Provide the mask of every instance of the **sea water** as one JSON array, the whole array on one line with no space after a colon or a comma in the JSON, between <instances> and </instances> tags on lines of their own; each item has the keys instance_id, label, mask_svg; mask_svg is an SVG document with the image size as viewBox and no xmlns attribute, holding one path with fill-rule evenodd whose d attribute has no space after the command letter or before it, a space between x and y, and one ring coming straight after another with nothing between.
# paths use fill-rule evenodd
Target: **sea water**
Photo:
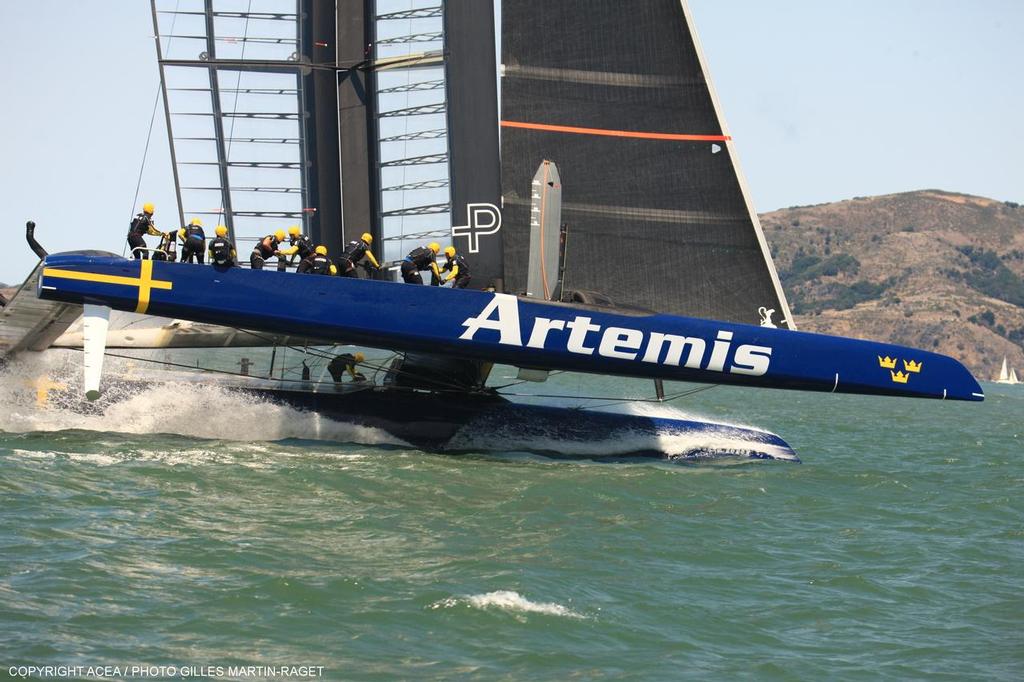
<instances>
[{"instance_id":1,"label":"sea water","mask_svg":"<svg viewBox=\"0 0 1024 682\"><path fill-rule=\"evenodd\" d=\"M547 459L516 452L449 456L424 453L373 430L341 426L211 387L157 387L94 414L82 415L24 400L23 377L7 375L0 392L0 678L47 666L82 676L141 669L166 677L267 677L304 673L306 679L900 679L1022 679L1024 666L1024 387L985 385L987 401L978 404L715 388L673 402L681 410L776 431L796 449L804 463L750 462L728 467L648 461L629 464ZM603 390L602 378L573 378L581 394Z\"/></svg>"}]
</instances>

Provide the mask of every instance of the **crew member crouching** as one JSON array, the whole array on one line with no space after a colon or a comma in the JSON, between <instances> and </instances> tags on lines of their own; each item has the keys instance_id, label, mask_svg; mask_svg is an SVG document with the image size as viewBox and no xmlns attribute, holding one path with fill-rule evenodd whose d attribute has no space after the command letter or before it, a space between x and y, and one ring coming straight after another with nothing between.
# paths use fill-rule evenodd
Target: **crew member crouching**
<instances>
[{"instance_id":1,"label":"crew member crouching","mask_svg":"<svg viewBox=\"0 0 1024 682\"><path fill-rule=\"evenodd\" d=\"M409 253L401 265L401 271L404 282L412 284L424 284L420 274L421 270L432 270L432 285L438 286L440 282L440 275L436 261L436 257L440 250L440 244L433 242L424 247L418 247Z\"/></svg>"},{"instance_id":2,"label":"crew member crouching","mask_svg":"<svg viewBox=\"0 0 1024 682\"><path fill-rule=\"evenodd\" d=\"M285 238L285 234L284 230L279 229L274 233L266 236L257 243L250 257L250 265L252 270L259 270L263 269L266 259L273 257L277 257L280 263L281 256L278 248Z\"/></svg>"},{"instance_id":3,"label":"crew member crouching","mask_svg":"<svg viewBox=\"0 0 1024 682\"><path fill-rule=\"evenodd\" d=\"M161 233L161 238L156 252L154 252L152 259L154 260L174 262L177 258L176 246L177 242L177 233L173 232Z\"/></svg>"},{"instance_id":4,"label":"crew member crouching","mask_svg":"<svg viewBox=\"0 0 1024 682\"><path fill-rule=\"evenodd\" d=\"M468 266L463 256L456 253L456 249L452 246L447 246L444 251L447 260L440 271L451 273L441 282L444 284L454 280L452 288L466 288L471 279Z\"/></svg>"},{"instance_id":5,"label":"crew member crouching","mask_svg":"<svg viewBox=\"0 0 1024 682\"><path fill-rule=\"evenodd\" d=\"M237 256L235 248L233 244L227 237L227 227L223 225L218 225L215 229L215 233L216 237L210 241L208 248L211 263L218 266L227 267L233 267L237 266Z\"/></svg>"},{"instance_id":6,"label":"crew member crouching","mask_svg":"<svg viewBox=\"0 0 1024 682\"><path fill-rule=\"evenodd\" d=\"M365 381L365 376L356 370L356 366L364 361L366 356L361 352L356 352L354 355L347 353L336 356L328 365L328 371L336 384L341 384L346 371L352 376L352 381L359 382Z\"/></svg>"},{"instance_id":7,"label":"crew member crouching","mask_svg":"<svg viewBox=\"0 0 1024 682\"><path fill-rule=\"evenodd\" d=\"M373 239L372 235L367 232L361 235L360 239L351 241L347 244L342 253L339 265L341 270L340 274L344 277L357 277L356 265L365 258L370 262L374 269L380 270L380 265L374 255L370 250Z\"/></svg>"},{"instance_id":8,"label":"crew member crouching","mask_svg":"<svg viewBox=\"0 0 1024 682\"><path fill-rule=\"evenodd\" d=\"M298 255L300 261L307 259L314 254L314 247L313 243L309 237L301 233L301 228L297 225L292 225L288 229L289 248L281 249L278 258L277 270L281 271L285 270L292 255ZM288 261L281 257L284 256L288 256Z\"/></svg>"},{"instance_id":9,"label":"crew member crouching","mask_svg":"<svg viewBox=\"0 0 1024 682\"><path fill-rule=\"evenodd\" d=\"M305 273L327 275L333 275L337 274L337 269L327 255L328 251L326 246L322 245L318 245L315 249L314 253L300 262L297 268L297 273Z\"/></svg>"}]
</instances>

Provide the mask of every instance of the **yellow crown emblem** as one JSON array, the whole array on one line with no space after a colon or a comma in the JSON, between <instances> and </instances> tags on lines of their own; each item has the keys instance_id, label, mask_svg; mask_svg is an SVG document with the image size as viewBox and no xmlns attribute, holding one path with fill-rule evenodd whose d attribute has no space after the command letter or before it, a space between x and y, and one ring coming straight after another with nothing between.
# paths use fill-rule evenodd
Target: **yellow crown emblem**
<instances>
[{"instance_id":1,"label":"yellow crown emblem","mask_svg":"<svg viewBox=\"0 0 1024 682\"><path fill-rule=\"evenodd\" d=\"M903 363L904 369L908 372L917 373L921 371L922 366L923 362L917 362L904 360Z\"/></svg>"},{"instance_id":2,"label":"yellow crown emblem","mask_svg":"<svg viewBox=\"0 0 1024 682\"><path fill-rule=\"evenodd\" d=\"M909 378L909 374L899 371L890 371L891 376L893 382L906 384Z\"/></svg>"},{"instance_id":3,"label":"yellow crown emblem","mask_svg":"<svg viewBox=\"0 0 1024 682\"><path fill-rule=\"evenodd\" d=\"M892 369L896 367L897 359L895 358L891 358L888 356L884 357L878 356L879 365L883 368Z\"/></svg>"}]
</instances>

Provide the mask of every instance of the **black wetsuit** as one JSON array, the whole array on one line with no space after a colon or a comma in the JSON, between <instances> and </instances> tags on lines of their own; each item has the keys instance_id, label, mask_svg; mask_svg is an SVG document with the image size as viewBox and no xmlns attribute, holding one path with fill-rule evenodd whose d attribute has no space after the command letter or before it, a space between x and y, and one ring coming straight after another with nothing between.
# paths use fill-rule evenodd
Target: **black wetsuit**
<instances>
[{"instance_id":1,"label":"black wetsuit","mask_svg":"<svg viewBox=\"0 0 1024 682\"><path fill-rule=\"evenodd\" d=\"M328 370L334 382L341 383L346 371L351 375L354 381L364 381L366 378L355 369L357 363L355 358L352 354L347 353L336 356L328 365Z\"/></svg>"},{"instance_id":2,"label":"black wetsuit","mask_svg":"<svg viewBox=\"0 0 1024 682\"><path fill-rule=\"evenodd\" d=\"M204 265L205 238L205 234L201 226L190 225L183 228L185 232L183 239L183 243L181 257L181 262L197 262Z\"/></svg>"},{"instance_id":3,"label":"black wetsuit","mask_svg":"<svg viewBox=\"0 0 1024 682\"><path fill-rule=\"evenodd\" d=\"M419 271L430 269L433 263L436 268L436 255L431 249L424 247L419 247L410 252L401 265L401 271L404 282L412 284L424 284ZM437 285L436 277L433 277L432 285Z\"/></svg>"},{"instance_id":4,"label":"black wetsuit","mask_svg":"<svg viewBox=\"0 0 1024 682\"><path fill-rule=\"evenodd\" d=\"M332 265L331 261L326 255L314 254L302 260L297 267L297 273L304 273L326 275L330 275Z\"/></svg>"},{"instance_id":5,"label":"black wetsuit","mask_svg":"<svg viewBox=\"0 0 1024 682\"><path fill-rule=\"evenodd\" d=\"M307 235L301 235L290 239L290 246L297 248L295 253L301 261L315 254L314 244ZM277 268L280 272L285 270L289 261L279 257L278 261Z\"/></svg>"},{"instance_id":6,"label":"black wetsuit","mask_svg":"<svg viewBox=\"0 0 1024 682\"><path fill-rule=\"evenodd\" d=\"M145 250L147 247L143 236L156 229L152 221L151 217L143 213L139 213L133 220L130 225L130 229L127 236L127 240L135 259L148 259L148 254Z\"/></svg>"},{"instance_id":7,"label":"black wetsuit","mask_svg":"<svg viewBox=\"0 0 1024 682\"><path fill-rule=\"evenodd\" d=\"M172 232L161 236L160 242L157 248L158 250L153 255L153 260L169 261L173 262L177 259L176 246L176 234Z\"/></svg>"},{"instance_id":8,"label":"black wetsuit","mask_svg":"<svg viewBox=\"0 0 1024 682\"><path fill-rule=\"evenodd\" d=\"M277 251L280 244L275 235L268 235L257 243L250 257L250 261L251 269L258 270L262 269L266 259L272 257Z\"/></svg>"},{"instance_id":9,"label":"black wetsuit","mask_svg":"<svg viewBox=\"0 0 1024 682\"><path fill-rule=\"evenodd\" d=\"M217 237L210 241L208 248L212 263L216 265L228 267L233 267L237 265L235 261L235 248L231 241L224 237Z\"/></svg>"},{"instance_id":10,"label":"black wetsuit","mask_svg":"<svg viewBox=\"0 0 1024 682\"><path fill-rule=\"evenodd\" d=\"M340 262L340 275L344 277L358 277L356 266L365 256L371 245L361 239L348 242L343 251Z\"/></svg>"},{"instance_id":11,"label":"black wetsuit","mask_svg":"<svg viewBox=\"0 0 1024 682\"><path fill-rule=\"evenodd\" d=\"M466 288L471 279L468 265L462 255L457 253L454 258L450 258L441 269L442 272L452 271L456 272L453 283L453 288Z\"/></svg>"}]
</instances>

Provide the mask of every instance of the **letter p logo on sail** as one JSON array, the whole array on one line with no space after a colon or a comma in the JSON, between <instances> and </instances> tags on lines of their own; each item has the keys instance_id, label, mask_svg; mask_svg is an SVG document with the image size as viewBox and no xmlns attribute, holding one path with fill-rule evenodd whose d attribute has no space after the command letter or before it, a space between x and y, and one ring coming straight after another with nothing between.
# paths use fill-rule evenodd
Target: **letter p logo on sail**
<instances>
[{"instance_id":1,"label":"letter p logo on sail","mask_svg":"<svg viewBox=\"0 0 1024 682\"><path fill-rule=\"evenodd\" d=\"M484 203L469 203L467 207L467 224L462 226L453 226L451 232L453 239L460 237L467 237L469 244L468 253L478 253L480 237L497 233L501 229L502 219L500 210L492 204Z\"/></svg>"}]
</instances>

